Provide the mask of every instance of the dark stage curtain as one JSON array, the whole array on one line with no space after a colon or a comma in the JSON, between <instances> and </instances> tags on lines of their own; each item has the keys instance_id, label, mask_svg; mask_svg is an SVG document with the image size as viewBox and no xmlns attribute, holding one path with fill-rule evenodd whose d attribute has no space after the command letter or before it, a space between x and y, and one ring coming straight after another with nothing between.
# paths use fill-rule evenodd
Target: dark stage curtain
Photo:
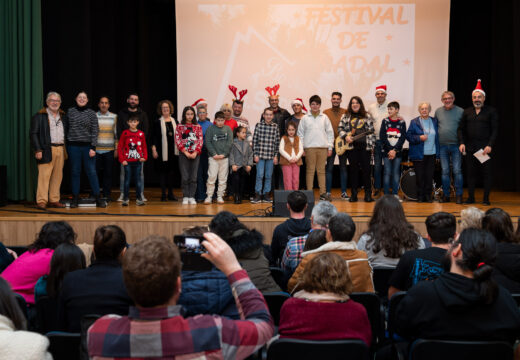
<instances>
[{"instance_id":1,"label":"dark stage curtain","mask_svg":"<svg viewBox=\"0 0 520 360\"><path fill-rule=\"evenodd\" d=\"M124 104L127 92L134 91L140 92L142 106L152 119L156 118L155 106L160 99L176 100L176 81L175 8L173 0L111 0L99 1L77 0L73 1L57 0L44 0L42 6L44 82L44 91L54 90L63 94L64 107L70 106L77 91L84 88L92 99L91 105L96 105L99 95L106 94L112 99L112 111L118 111ZM501 190L520 190L520 116L520 110L515 101L520 95L519 53L520 41L520 25L514 20L520 18L520 3L516 0L487 1L479 0L469 2L458 0L451 0L449 75L449 89L455 92L457 105L464 107L471 106L471 93L478 78L482 79L487 96L486 103L497 108L500 115L500 129L499 140L493 151L495 162L495 176L494 187ZM155 183L151 163L146 163L146 184ZM204 56L204 44L196 44L193 56ZM431 99L434 107L441 105L439 92L439 99ZM192 84L202 88L205 84Z\"/></svg>"}]
</instances>

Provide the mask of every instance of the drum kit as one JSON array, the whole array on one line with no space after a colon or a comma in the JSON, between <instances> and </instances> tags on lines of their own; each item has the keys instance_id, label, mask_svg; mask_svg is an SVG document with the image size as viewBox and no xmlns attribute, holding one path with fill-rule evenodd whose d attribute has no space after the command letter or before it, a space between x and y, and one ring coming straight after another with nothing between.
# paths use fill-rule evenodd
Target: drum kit
<instances>
[{"instance_id":1,"label":"drum kit","mask_svg":"<svg viewBox=\"0 0 520 360\"><path fill-rule=\"evenodd\" d=\"M415 168L413 166L413 162L411 161L401 162L402 174L400 180L400 187L406 199L412 201L416 201L418 197L417 194L417 188ZM435 168L433 182L432 186L433 196L433 200L438 200L443 197L442 180L442 172L440 164L436 163ZM451 184L452 191L454 191L453 186Z\"/></svg>"}]
</instances>

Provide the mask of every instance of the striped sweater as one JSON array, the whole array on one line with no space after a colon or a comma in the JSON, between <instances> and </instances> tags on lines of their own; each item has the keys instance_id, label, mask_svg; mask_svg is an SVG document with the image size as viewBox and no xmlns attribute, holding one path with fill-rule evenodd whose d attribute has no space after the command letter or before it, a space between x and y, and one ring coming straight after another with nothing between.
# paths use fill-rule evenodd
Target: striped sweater
<instances>
[{"instance_id":1,"label":"striped sweater","mask_svg":"<svg viewBox=\"0 0 520 360\"><path fill-rule=\"evenodd\" d=\"M255 287L244 269L227 276L229 281L241 319L235 320L215 315L200 315L183 318L180 305L154 308L146 308L130 307L129 316L106 315L96 321L88 331L88 351L91 359L106 360L121 358L144 359L153 358L172 359L243 359L256 351L272 337L274 328L273 322L262 294Z\"/></svg>"},{"instance_id":2,"label":"striped sweater","mask_svg":"<svg viewBox=\"0 0 520 360\"><path fill-rule=\"evenodd\" d=\"M76 106L69 108L67 113L69 121L68 133L66 134L68 145L88 145L95 150L97 143L98 134L99 130L98 119L95 112L90 109L78 110Z\"/></svg>"},{"instance_id":3,"label":"striped sweater","mask_svg":"<svg viewBox=\"0 0 520 360\"><path fill-rule=\"evenodd\" d=\"M96 152L102 153L115 150L116 125L117 121L117 115L113 113L109 112L103 114L98 111L97 114L99 130L97 142Z\"/></svg>"}]
</instances>

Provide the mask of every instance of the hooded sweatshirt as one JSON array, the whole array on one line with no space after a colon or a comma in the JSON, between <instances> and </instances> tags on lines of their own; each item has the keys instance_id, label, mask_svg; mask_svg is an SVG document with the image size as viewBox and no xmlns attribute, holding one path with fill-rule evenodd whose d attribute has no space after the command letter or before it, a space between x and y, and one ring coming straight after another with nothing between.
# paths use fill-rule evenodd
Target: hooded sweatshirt
<instances>
[{"instance_id":1,"label":"hooded sweatshirt","mask_svg":"<svg viewBox=\"0 0 520 360\"><path fill-rule=\"evenodd\" d=\"M295 219L291 218L287 220L283 223L276 226L274 230L272 239L271 244L271 250L274 262L277 266L281 262L286 246L289 240L294 237L304 236L304 235L308 234L311 228L311 222L309 218L304 217L300 219Z\"/></svg>"},{"instance_id":2,"label":"hooded sweatshirt","mask_svg":"<svg viewBox=\"0 0 520 360\"><path fill-rule=\"evenodd\" d=\"M396 329L398 334L407 338L442 339L446 340L505 341L513 343L520 333L520 313L515 302L507 290L499 286L498 294L494 302L488 305L479 299L479 284L473 279L452 272L442 274L438 279L432 282L420 282L409 290L406 296L398 306L396 313Z\"/></svg>"},{"instance_id":3,"label":"hooded sweatshirt","mask_svg":"<svg viewBox=\"0 0 520 360\"><path fill-rule=\"evenodd\" d=\"M511 243L499 242L497 245L497 255L493 277L495 281L511 292L509 293L515 294L520 293L520 245Z\"/></svg>"}]
</instances>

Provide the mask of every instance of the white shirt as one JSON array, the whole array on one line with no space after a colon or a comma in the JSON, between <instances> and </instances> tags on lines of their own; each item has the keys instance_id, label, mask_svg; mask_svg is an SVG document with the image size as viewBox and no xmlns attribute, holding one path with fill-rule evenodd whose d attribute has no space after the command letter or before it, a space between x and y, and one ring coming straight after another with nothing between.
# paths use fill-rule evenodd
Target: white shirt
<instances>
[{"instance_id":1,"label":"white shirt","mask_svg":"<svg viewBox=\"0 0 520 360\"><path fill-rule=\"evenodd\" d=\"M315 117L310 113L303 116L299 123L298 127L297 134L303 144L303 148L326 148L332 151L334 139L334 132L329 118L321 112Z\"/></svg>"},{"instance_id":2,"label":"white shirt","mask_svg":"<svg viewBox=\"0 0 520 360\"><path fill-rule=\"evenodd\" d=\"M51 143L54 144L64 144L64 129L63 124L59 111L55 117L48 108L47 111L49 122L50 133Z\"/></svg>"},{"instance_id":3,"label":"white shirt","mask_svg":"<svg viewBox=\"0 0 520 360\"><path fill-rule=\"evenodd\" d=\"M382 104L378 104L380 103L376 102L370 105L367 110L371 115L373 119L374 123L374 128L377 141L378 139L379 141L380 130L382 122L382 120L388 117L388 101L386 101Z\"/></svg>"},{"instance_id":4,"label":"white shirt","mask_svg":"<svg viewBox=\"0 0 520 360\"><path fill-rule=\"evenodd\" d=\"M303 145L301 139L299 142L299 147L298 152L296 155L294 149L291 149L291 154L287 153L285 150L285 144L284 137L282 137L280 141L279 150L280 155L287 159L289 161L293 160L291 159L298 160L302 157L303 153ZM292 138L288 136L289 140L293 143L294 143L294 137L292 137Z\"/></svg>"}]
</instances>

